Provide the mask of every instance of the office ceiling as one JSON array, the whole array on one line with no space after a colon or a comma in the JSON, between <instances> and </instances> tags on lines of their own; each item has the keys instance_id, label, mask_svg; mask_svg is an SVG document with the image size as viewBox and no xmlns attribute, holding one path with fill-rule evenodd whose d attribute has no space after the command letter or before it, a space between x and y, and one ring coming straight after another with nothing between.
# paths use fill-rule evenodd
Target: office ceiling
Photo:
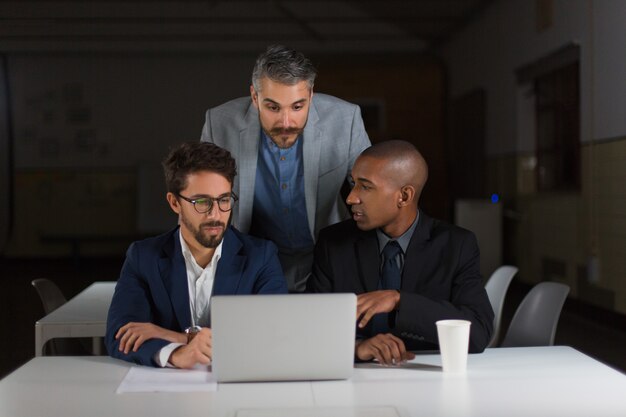
<instances>
[{"instance_id":1,"label":"office ceiling","mask_svg":"<svg viewBox=\"0 0 626 417\"><path fill-rule=\"evenodd\" d=\"M243 0L211 1L180 0L176 1L138 0L121 1L48 0L0 1L0 50L8 51L33 50L210 50L226 51L257 50L271 43L285 43L298 48L336 52L424 51L442 44L494 0Z\"/></svg>"}]
</instances>

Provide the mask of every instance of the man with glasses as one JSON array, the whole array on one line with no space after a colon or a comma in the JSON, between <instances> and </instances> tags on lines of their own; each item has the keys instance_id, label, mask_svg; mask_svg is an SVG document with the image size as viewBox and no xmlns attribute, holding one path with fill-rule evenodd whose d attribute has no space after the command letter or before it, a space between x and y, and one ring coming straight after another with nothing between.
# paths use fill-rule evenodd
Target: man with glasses
<instances>
[{"instance_id":1,"label":"man with glasses","mask_svg":"<svg viewBox=\"0 0 626 417\"><path fill-rule=\"evenodd\" d=\"M183 143L172 151L163 163L167 190L167 200L171 208L178 216L178 227L162 235L133 243L128 250L108 313L106 339L107 348L111 356L139 364L151 366L190 368L198 364L209 364L212 356L209 308L211 295L287 293L287 287L277 255L277 250L273 243L245 235L230 226L232 210L238 198L232 189L236 171L235 161L227 150L208 142Z\"/></svg>"}]
</instances>

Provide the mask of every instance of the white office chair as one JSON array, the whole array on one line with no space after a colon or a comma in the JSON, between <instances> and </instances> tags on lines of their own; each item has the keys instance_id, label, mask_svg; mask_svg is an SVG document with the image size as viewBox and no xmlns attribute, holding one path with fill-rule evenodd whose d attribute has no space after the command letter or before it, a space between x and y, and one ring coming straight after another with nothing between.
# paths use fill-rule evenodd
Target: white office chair
<instances>
[{"instance_id":1,"label":"white office chair","mask_svg":"<svg viewBox=\"0 0 626 417\"><path fill-rule=\"evenodd\" d=\"M507 332L501 345L503 347L548 346L553 346L557 327L562 308L570 289L568 285L552 282L541 282L533 287L521 302L514 315Z\"/></svg>"},{"instance_id":2,"label":"white office chair","mask_svg":"<svg viewBox=\"0 0 626 417\"><path fill-rule=\"evenodd\" d=\"M518 268L514 266L504 265L495 270L492 274L485 286L486 291L494 313L493 332L491 339L487 347L496 347L499 339L503 307L506 294L511 281L518 271Z\"/></svg>"}]
</instances>

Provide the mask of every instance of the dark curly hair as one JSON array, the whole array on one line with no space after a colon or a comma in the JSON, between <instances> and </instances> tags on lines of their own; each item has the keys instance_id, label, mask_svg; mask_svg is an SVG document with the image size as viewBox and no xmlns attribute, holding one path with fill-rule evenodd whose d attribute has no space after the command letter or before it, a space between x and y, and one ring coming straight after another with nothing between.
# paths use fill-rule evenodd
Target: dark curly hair
<instances>
[{"instance_id":1,"label":"dark curly hair","mask_svg":"<svg viewBox=\"0 0 626 417\"><path fill-rule=\"evenodd\" d=\"M199 171L209 171L222 175L232 184L237 173L236 168L236 163L229 151L209 142L186 142L171 150L169 154L162 163L164 170L165 179L167 191L174 194L178 194L187 187L187 179L188 175Z\"/></svg>"}]
</instances>

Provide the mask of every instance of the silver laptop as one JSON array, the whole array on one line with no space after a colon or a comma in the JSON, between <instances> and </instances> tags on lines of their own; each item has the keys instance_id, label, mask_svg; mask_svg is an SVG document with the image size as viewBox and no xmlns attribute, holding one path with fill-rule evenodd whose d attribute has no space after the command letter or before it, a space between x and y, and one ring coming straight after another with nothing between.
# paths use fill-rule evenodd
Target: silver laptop
<instances>
[{"instance_id":1,"label":"silver laptop","mask_svg":"<svg viewBox=\"0 0 626 417\"><path fill-rule=\"evenodd\" d=\"M212 371L218 382L271 381L343 379L351 377L353 370L356 316L356 296L352 294L292 294L288 295L254 295L214 296L211 300L211 324L213 335L213 350Z\"/></svg>"}]
</instances>

